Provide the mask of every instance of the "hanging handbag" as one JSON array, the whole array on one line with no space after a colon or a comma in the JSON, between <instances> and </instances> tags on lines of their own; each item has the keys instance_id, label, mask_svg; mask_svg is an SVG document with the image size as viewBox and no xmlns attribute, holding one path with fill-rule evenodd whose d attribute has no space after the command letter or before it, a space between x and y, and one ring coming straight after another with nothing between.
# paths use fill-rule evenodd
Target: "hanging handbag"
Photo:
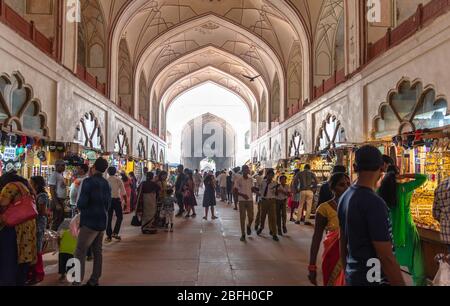
<instances>
[{"instance_id":1,"label":"hanging handbag","mask_svg":"<svg viewBox=\"0 0 450 306\"><path fill-rule=\"evenodd\" d=\"M11 183L14 185L20 190L21 195L12 203L8 206L2 216L3 219L6 226L10 227L14 227L30 220L35 219L38 215L36 204L34 197L29 193L24 191L25 186L20 183Z\"/></svg>"},{"instance_id":2,"label":"hanging handbag","mask_svg":"<svg viewBox=\"0 0 450 306\"><path fill-rule=\"evenodd\" d=\"M56 253L59 249L58 245L59 237L58 233L54 231L50 230L45 230L44 235L43 249L42 254Z\"/></svg>"}]
</instances>

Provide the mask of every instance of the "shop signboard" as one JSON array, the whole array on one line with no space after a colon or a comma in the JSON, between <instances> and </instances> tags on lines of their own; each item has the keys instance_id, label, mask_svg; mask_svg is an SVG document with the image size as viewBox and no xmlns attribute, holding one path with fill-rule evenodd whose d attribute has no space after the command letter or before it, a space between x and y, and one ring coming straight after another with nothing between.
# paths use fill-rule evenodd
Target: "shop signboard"
<instances>
[{"instance_id":1,"label":"shop signboard","mask_svg":"<svg viewBox=\"0 0 450 306\"><path fill-rule=\"evenodd\" d=\"M14 147L7 147L4 149L3 156L2 160L5 161L12 161L16 160L16 148Z\"/></svg>"}]
</instances>

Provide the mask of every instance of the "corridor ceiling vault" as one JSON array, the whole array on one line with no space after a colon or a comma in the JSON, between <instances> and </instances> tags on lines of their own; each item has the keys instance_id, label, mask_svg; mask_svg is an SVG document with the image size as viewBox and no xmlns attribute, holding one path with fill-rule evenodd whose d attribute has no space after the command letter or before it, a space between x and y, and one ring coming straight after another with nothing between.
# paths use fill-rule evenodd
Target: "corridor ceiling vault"
<instances>
[{"instance_id":1,"label":"corridor ceiling vault","mask_svg":"<svg viewBox=\"0 0 450 306\"><path fill-rule=\"evenodd\" d=\"M246 104L252 116L253 138L268 131L272 124L286 119L288 108L310 99L312 86L331 76L337 70L343 67L344 23L344 0L134 0L82 0L82 21L78 28L78 62L101 81L108 84L110 98L138 119L160 135L165 135L165 121L167 109L175 98L187 91L206 82L213 82L239 95ZM244 76L262 76L251 82ZM321 64L314 65L318 58Z\"/></svg>"}]
</instances>

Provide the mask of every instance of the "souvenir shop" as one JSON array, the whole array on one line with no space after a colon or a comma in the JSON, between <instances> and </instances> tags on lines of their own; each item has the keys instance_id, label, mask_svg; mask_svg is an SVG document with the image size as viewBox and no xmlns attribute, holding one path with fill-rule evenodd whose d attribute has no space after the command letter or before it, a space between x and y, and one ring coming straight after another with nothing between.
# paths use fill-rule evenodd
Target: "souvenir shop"
<instances>
[{"instance_id":1,"label":"souvenir shop","mask_svg":"<svg viewBox=\"0 0 450 306\"><path fill-rule=\"evenodd\" d=\"M437 98L434 89L423 91L420 83L413 88L417 95L417 99L412 99L413 95L408 95L402 91L401 86L398 93L391 96L392 102L381 107L380 115L374 119L374 125L373 138L384 143L379 145L381 151L393 158L402 173L418 173L427 175L428 179L424 185L415 191L411 204L411 213L420 235L424 257L427 277L431 279L435 276L438 269L438 264L435 260L435 256L440 253L446 253L446 246L440 242L440 225L432 216L432 209L434 201L434 193L440 182L450 176L450 116L447 116L447 101ZM401 100L402 104L396 102Z\"/></svg>"}]
</instances>

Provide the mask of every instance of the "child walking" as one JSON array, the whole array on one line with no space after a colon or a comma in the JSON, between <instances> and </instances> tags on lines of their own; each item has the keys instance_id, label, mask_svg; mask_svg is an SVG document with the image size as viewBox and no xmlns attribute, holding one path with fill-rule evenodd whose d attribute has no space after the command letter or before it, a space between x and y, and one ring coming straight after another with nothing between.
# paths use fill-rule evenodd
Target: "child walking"
<instances>
[{"instance_id":1,"label":"child walking","mask_svg":"<svg viewBox=\"0 0 450 306\"><path fill-rule=\"evenodd\" d=\"M59 237L59 272L60 276L59 280L63 282L66 278L67 268L67 263L70 259L74 258L74 254L76 249L77 243L77 239L72 233L70 227L71 219L65 219L58 229Z\"/></svg>"},{"instance_id":2,"label":"child walking","mask_svg":"<svg viewBox=\"0 0 450 306\"><path fill-rule=\"evenodd\" d=\"M161 219L165 219L166 225L165 223L166 231L174 232L173 231L173 225L174 211L175 203L177 203L176 199L173 195L174 192L173 189L168 189L166 193L167 195L163 200L163 204L162 209L160 215Z\"/></svg>"}]
</instances>

